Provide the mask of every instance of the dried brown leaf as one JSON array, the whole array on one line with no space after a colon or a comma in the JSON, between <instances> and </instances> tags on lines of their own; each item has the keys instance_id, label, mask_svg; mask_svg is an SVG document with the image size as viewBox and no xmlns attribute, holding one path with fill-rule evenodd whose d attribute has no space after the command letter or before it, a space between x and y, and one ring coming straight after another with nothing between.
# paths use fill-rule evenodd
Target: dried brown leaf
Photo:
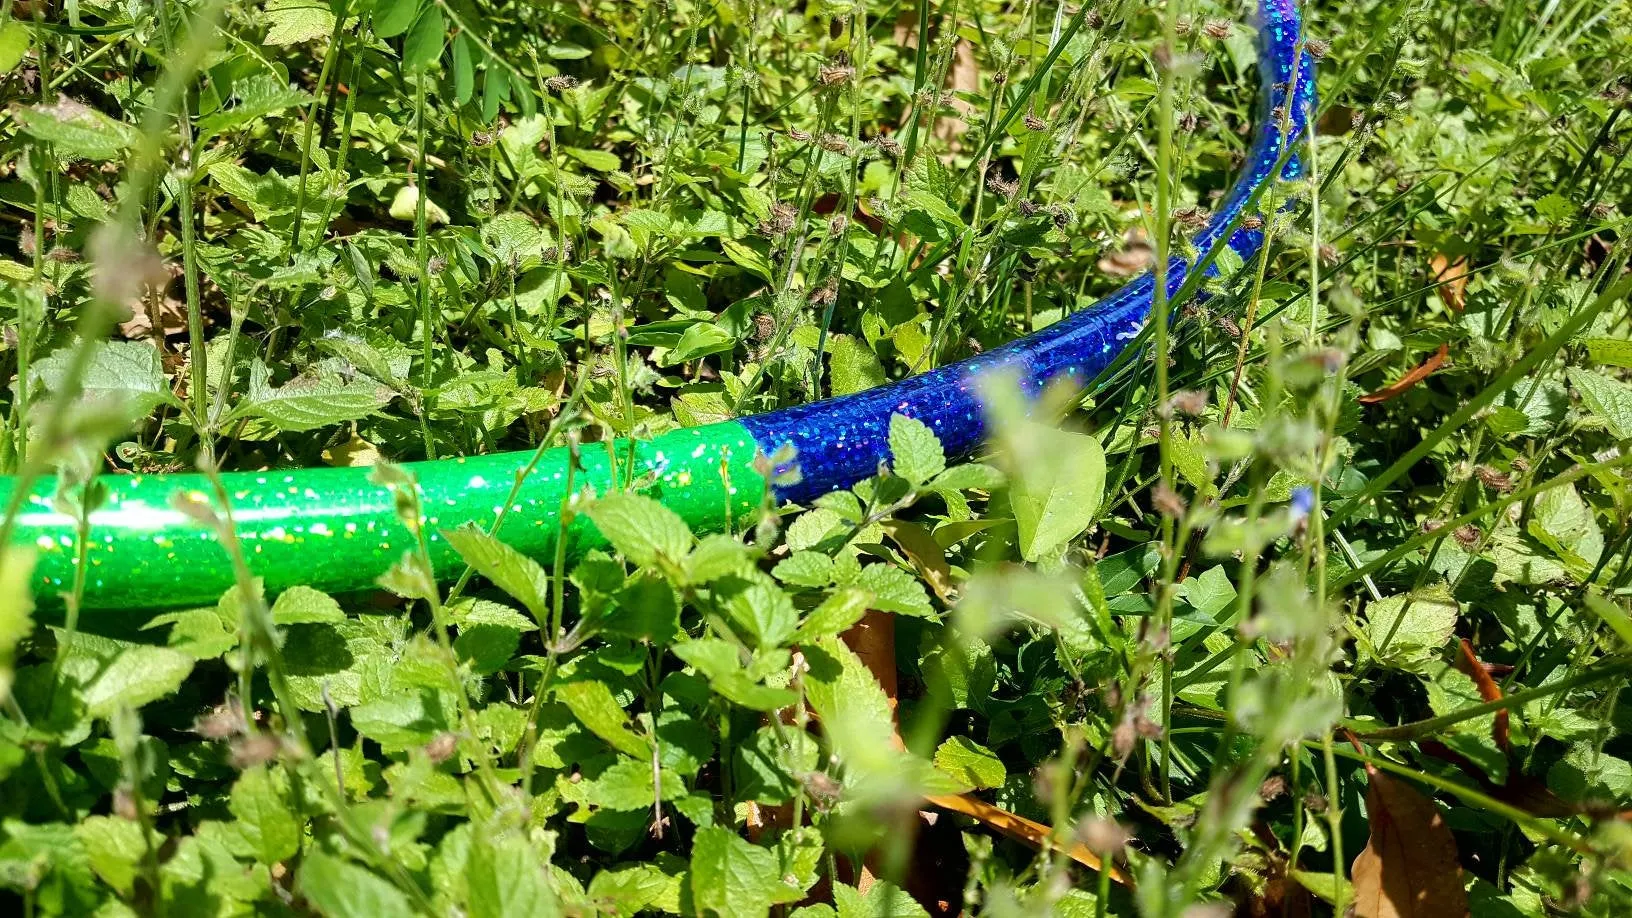
<instances>
[{"instance_id":1,"label":"dried brown leaf","mask_svg":"<svg viewBox=\"0 0 1632 918\"><path fill-rule=\"evenodd\" d=\"M1371 835L1367 847L1354 859L1351 870L1355 896L1354 913L1358 918L1460 918L1469 914L1455 840L1434 803L1403 782L1368 767L1369 784L1367 804Z\"/></svg>"},{"instance_id":2,"label":"dried brown leaf","mask_svg":"<svg viewBox=\"0 0 1632 918\"><path fill-rule=\"evenodd\" d=\"M1359 397L1358 401L1362 404L1375 404L1394 398L1408 390L1437 370L1448 356L1448 345L1442 343L1436 353L1422 364L1407 373L1396 382L1366 395Z\"/></svg>"},{"instance_id":3,"label":"dried brown leaf","mask_svg":"<svg viewBox=\"0 0 1632 918\"><path fill-rule=\"evenodd\" d=\"M1476 685L1483 701L1488 703L1500 700L1503 696L1502 690L1486 667L1478 659L1469 641L1464 637L1460 642L1461 657L1459 668L1472 678ZM1496 712L1492 726L1492 737L1498 747L1504 751L1510 751L1511 745L1509 730L1509 713L1506 709Z\"/></svg>"},{"instance_id":4,"label":"dried brown leaf","mask_svg":"<svg viewBox=\"0 0 1632 918\"><path fill-rule=\"evenodd\" d=\"M1464 311L1466 302L1466 291L1470 272L1467 256L1459 256L1453 261L1443 254L1435 254L1430 261L1440 298L1447 307L1458 313Z\"/></svg>"}]
</instances>

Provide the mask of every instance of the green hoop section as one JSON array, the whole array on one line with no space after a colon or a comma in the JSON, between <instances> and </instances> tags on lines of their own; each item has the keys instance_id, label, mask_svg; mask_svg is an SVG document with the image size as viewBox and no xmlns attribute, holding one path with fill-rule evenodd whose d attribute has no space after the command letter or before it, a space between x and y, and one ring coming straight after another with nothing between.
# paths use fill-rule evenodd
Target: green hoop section
<instances>
[{"instance_id":1,"label":"green hoop section","mask_svg":"<svg viewBox=\"0 0 1632 918\"><path fill-rule=\"evenodd\" d=\"M758 444L737 421L669 432L651 440L582 444L576 470L566 446L546 450L528 473L532 452L516 452L402 465L416 481L430 556L439 578L457 574L464 564L439 531L472 523L487 531L503 516L496 536L523 553L540 560L554 557L564 502L590 487L598 494L633 484L683 517L696 533L739 525L763 504L766 480L753 466ZM272 594L297 584L339 592L372 582L417 545L416 535L398 515L392 490L371 480L373 469L362 467L223 473L236 533L250 567ZM90 515L82 606L92 610L179 608L214 604L235 582L233 566L214 529L173 505L174 496L201 498L219 511L211 481L201 474L100 476L108 499ZM32 547L37 558L32 581L36 596L47 599L71 593L80 557L76 518L54 509L55 478L44 478L23 501L12 544ZM576 514L565 530L569 557L606 544L588 518ZM14 479L0 477L0 506L11 500Z\"/></svg>"}]
</instances>

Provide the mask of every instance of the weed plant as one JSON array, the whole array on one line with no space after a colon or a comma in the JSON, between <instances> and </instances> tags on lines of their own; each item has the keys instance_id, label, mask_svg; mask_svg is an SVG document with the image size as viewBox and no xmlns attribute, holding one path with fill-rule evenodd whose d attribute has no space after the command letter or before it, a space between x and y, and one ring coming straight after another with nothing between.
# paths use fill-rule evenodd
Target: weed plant
<instances>
[{"instance_id":1,"label":"weed plant","mask_svg":"<svg viewBox=\"0 0 1632 918\"><path fill-rule=\"evenodd\" d=\"M898 418L879 476L800 508L768 505L729 534L696 535L638 489L574 497L614 548L582 558L524 558L477 532L458 544L472 568L451 587L430 584L423 543L369 595L263 594L218 492L185 506L233 558L240 582L215 607L115 615L79 608L83 582L36 603L8 507L0 572L0 893L14 914L914 915L1343 914L1618 915L1632 910L1632 750L1620 701L1632 638L1632 315L1627 298L1632 11L1624 0L1486 4L1362 0L1306 10L1321 99L1299 180L1272 188L1249 217L1270 244L1158 308L1131 357L1086 391L1053 391L1029 410L1002 384L988 389L993 441L973 462L951 463L926 427ZM954 361L1044 327L1178 254L1240 165L1255 110L1255 42L1243 8L1207 0L1065 4L955 0L552 2L437 0L4 0L0 16L0 290L3 471L26 480L57 474L59 506L88 529L97 473L368 465L422 534L408 461L646 436L868 388ZM1053 829L1030 847L923 799L962 792ZM887 656L867 658L839 638L867 614ZM1073 861L1073 849L1115 866L1131 887ZM1419 896L1417 912L1380 910L1388 890Z\"/></svg>"}]
</instances>

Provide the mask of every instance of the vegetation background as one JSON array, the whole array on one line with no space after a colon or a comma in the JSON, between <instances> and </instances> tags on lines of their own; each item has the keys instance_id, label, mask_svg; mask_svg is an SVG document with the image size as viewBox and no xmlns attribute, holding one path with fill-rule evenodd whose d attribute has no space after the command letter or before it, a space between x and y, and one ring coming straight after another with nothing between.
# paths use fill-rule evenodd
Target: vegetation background
<instances>
[{"instance_id":1,"label":"vegetation background","mask_svg":"<svg viewBox=\"0 0 1632 918\"><path fill-rule=\"evenodd\" d=\"M1215 281L1098 390L1053 400L1064 428L994 405L994 443L980 463L950 467L923 429L899 423L881 477L806 508L771 508L741 536L666 541L684 563L652 563L667 518L647 500L618 494L636 523L610 535L617 550L555 572L513 559L514 597L475 577L434 602L237 587L216 606L117 620L32 608L23 548L0 558L0 894L13 914L620 914L1103 914L1616 915L1632 910L1632 741L1626 737L1632 582L1632 320L1626 297L1631 10L1625 0L1360 0L1308 8L1307 48L1323 58L1309 176L1265 198L1267 254ZM5 0L0 18L0 212L6 472L63 474L392 462L660 432L865 388L981 351L1083 308L1185 241L1239 166L1255 106L1254 42L1244 7L1210 0L697 2L392 0ZM957 791L1054 827L1054 845L1028 846L920 799ZM867 609L893 623L893 668L837 639ZM1115 862L1134 888L1075 860ZM96 495L66 488L63 506L81 513Z\"/></svg>"}]
</instances>

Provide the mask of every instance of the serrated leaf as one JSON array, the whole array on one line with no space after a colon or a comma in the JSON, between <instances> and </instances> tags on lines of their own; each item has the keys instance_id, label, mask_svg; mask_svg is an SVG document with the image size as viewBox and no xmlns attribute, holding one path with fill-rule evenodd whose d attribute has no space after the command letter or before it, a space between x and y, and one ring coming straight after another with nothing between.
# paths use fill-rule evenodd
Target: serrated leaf
<instances>
[{"instance_id":1,"label":"serrated leaf","mask_svg":"<svg viewBox=\"0 0 1632 918\"><path fill-rule=\"evenodd\" d=\"M346 616L339 603L325 593L307 586L294 586L281 593L273 604L271 611L274 623L278 625L286 625L312 623L329 623L346 620Z\"/></svg>"},{"instance_id":2,"label":"serrated leaf","mask_svg":"<svg viewBox=\"0 0 1632 918\"><path fill-rule=\"evenodd\" d=\"M893 710L887 697L870 671L857 655L836 636L829 636L804 647L810 671L805 676L807 700L823 721L825 732L846 765L868 773L891 768L898 757L893 740Z\"/></svg>"},{"instance_id":3,"label":"serrated leaf","mask_svg":"<svg viewBox=\"0 0 1632 918\"><path fill-rule=\"evenodd\" d=\"M317 849L303 859L298 874L298 888L309 904L327 918L376 918L387 915L407 915L415 911L405 894L373 872Z\"/></svg>"},{"instance_id":4,"label":"serrated leaf","mask_svg":"<svg viewBox=\"0 0 1632 918\"><path fill-rule=\"evenodd\" d=\"M873 350L864 343L848 335L835 334L830 336L831 394L835 396L850 394L879 386L887 381L887 373Z\"/></svg>"},{"instance_id":5,"label":"serrated leaf","mask_svg":"<svg viewBox=\"0 0 1632 918\"><path fill-rule=\"evenodd\" d=\"M491 675L500 671L511 659L519 646L521 633L515 629L496 625L474 625L461 629L453 645L456 656L461 662L469 665L472 672L479 676Z\"/></svg>"},{"instance_id":6,"label":"serrated leaf","mask_svg":"<svg viewBox=\"0 0 1632 918\"><path fill-rule=\"evenodd\" d=\"M263 43L272 46L280 46L315 40L328 36L335 26L335 16L327 3L322 3L317 0L270 0L265 8L265 15L270 27Z\"/></svg>"},{"instance_id":7,"label":"serrated leaf","mask_svg":"<svg viewBox=\"0 0 1632 918\"><path fill-rule=\"evenodd\" d=\"M479 834L473 839L467 870L469 918L516 918L520 916L551 916L562 914L546 874L549 863L548 853L539 850L520 834L510 833L497 838Z\"/></svg>"},{"instance_id":8,"label":"serrated leaf","mask_svg":"<svg viewBox=\"0 0 1632 918\"><path fill-rule=\"evenodd\" d=\"M653 777L652 761L630 758L620 758L590 782L586 792L589 802L595 806L616 811L649 810L658 796ZM671 800L685 794L684 785L672 771L661 770L661 799Z\"/></svg>"},{"instance_id":9,"label":"serrated leaf","mask_svg":"<svg viewBox=\"0 0 1632 918\"><path fill-rule=\"evenodd\" d=\"M1589 359L1596 364L1626 368L1632 368L1632 340L1616 337L1593 337L1584 339L1582 343L1587 350Z\"/></svg>"},{"instance_id":10,"label":"serrated leaf","mask_svg":"<svg viewBox=\"0 0 1632 918\"><path fill-rule=\"evenodd\" d=\"M824 599L822 603L808 615L798 628L797 639L800 643L842 633L847 630L866 614L872 594L866 590L850 588L836 591Z\"/></svg>"},{"instance_id":11,"label":"serrated leaf","mask_svg":"<svg viewBox=\"0 0 1632 918\"><path fill-rule=\"evenodd\" d=\"M56 102L15 109L14 113L25 132L37 139L51 143L58 154L65 157L101 161L119 159L138 137L137 129L62 94Z\"/></svg>"},{"instance_id":12,"label":"serrated leaf","mask_svg":"<svg viewBox=\"0 0 1632 918\"><path fill-rule=\"evenodd\" d=\"M472 524L467 524L453 530L442 530L442 535L468 565L523 605L540 624L548 621L550 586L549 575L539 564Z\"/></svg>"},{"instance_id":13,"label":"serrated leaf","mask_svg":"<svg viewBox=\"0 0 1632 918\"><path fill-rule=\"evenodd\" d=\"M267 865L276 864L294 856L298 852L301 835L301 824L295 817L286 782L281 772L269 770L265 765L257 765L242 773L232 789L229 800L229 808L235 818L234 826L254 851L256 860Z\"/></svg>"},{"instance_id":14,"label":"serrated leaf","mask_svg":"<svg viewBox=\"0 0 1632 918\"><path fill-rule=\"evenodd\" d=\"M946 467L944 450L934 432L923 422L895 413L890 420L889 443L894 473L917 486L922 486L941 473Z\"/></svg>"},{"instance_id":15,"label":"serrated leaf","mask_svg":"<svg viewBox=\"0 0 1632 918\"><path fill-rule=\"evenodd\" d=\"M122 707L135 709L174 693L192 672L195 661L187 655L167 647L131 646L120 650L83 691L82 697L88 713L94 717L107 717Z\"/></svg>"},{"instance_id":16,"label":"serrated leaf","mask_svg":"<svg viewBox=\"0 0 1632 918\"><path fill-rule=\"evenodd\" d=\"M713 691L732 702L749 709L768 712L775 711L797 702L800 696L791 691L764 685L751 679L744 670L736 647L720 639L707 638L679 643L672 648L676 656L692 666L708 680Z\"/></svg>"},{"instance_id":17,"label":"serrated leaf","mask_svg":"<svg viewBox=\"0 0 1632 918\"><path fill-rule=\"evenodd\" d=\"M954 736L947 739L936 751L934 759L936 767L969 788L988 788L1001 786L1007 780L1007 772L1001 760L989 749L965 737Z\"/></svg>"},{"instance_id":18,"label":"serrated leaf","mask_svg":"<svg viewBox=\"0 0 1632 918\"><path fill-rule=\"evenodd\" d=\"M1567 372L1571 384L1579 393L1594 415L1604 421L1610 432L1617 440L1632 437L1632 386L1593 371L1572 367Z\"/></svg>"},{"instance_id":19,"label":"serrated leaf","mask_svg":"<svg viewBox=\"0 0 1632 918\"><path fill-rule=\"evenodd\" d=\"M797 626L798 617L790 597L765 575L755 572L757 576L728 590L717 588L716 594L725 593L724 607L733 624L753 638L753 645L762 648L773 648L785 643Z\"/></svg>"},{"instance_id":20,"label":"serrated leaf","mask_svg":"<svg viewBox=\"0 0 1632 918\"><path fill-rule=\"evenodd\" d=\"M251 364L249 386L245 396L228 415L228 420L243 418L262 418L284 431L306 431L370 416L390 402L397 395L390 389L366 378L343 379L334 375L300 376L280 387L270 386L270 371L257 359Z\"/></svg>"},{"instance_id":21,"label":"serrated leaf","mask_svg":"<svg viewBox=\"0 0 1632 918\"><path fill-rule=\"evenodd\" d=\"M99 815L85 817L74 828L74 834L84 847L91 867L102 880L122 895L129 895L142 864L146 851L141 824L134 820Z\"/></svg>"},{"instance_id":22,"label":"serrated leaf","mask_svg":"<svg viewBox=\"0 0 1632 918\"><path fill-rule=\"evenodd\" d=\"M675 512L652 498L641 495L620 492L608 495L595 502L585 512L613 548L637 565L648 566L660 557L677 564L682 561L691 549L692 536L683 519Z\"/></svg>"},{"instance_id":23,"label":"serrated leaf","mask_svg":"<svg viewBox=\"0 0 1632 918\"><path fill-rule=\"evenodd\" d=\"M693 903L699 915L715 915L721 918L748 918L767 915L772 904L797 898L799 891L789 889L782 881L775 854L741 838L729 829L716 826L699 830L693 841L690 876Z\"/></svg>"},{"instance_id":24,"label":"serrated leaf","mask_svg":"<svg viewBox=\"0 0 1632 918\"><path fill-rule=\"evenodd\" d=\"M95 345L97 349L81 379L82 399L133 419L145 417L161 404L174 399L165 379L161 358L157 350L148 344L131 341L108 341ZM71 361L74 344L52 353L33 367L30 374L50 391L59 391Z\"/></svg>"},{"instance_id":25,"label":"serrated leaf","mask_svg":"<svg viewBox=\"0 0 1632 918\"><path fill-rule=\"evenodd\" d=\"M422 688L411 690L405 689L352 708L350 712L352 724L358 733L378 742L385 751L392 752L427 744L440 733L451 729L454 718L451 702L435 690Z\"/></svg>"},{"instance_id":26,"label":"serrated leaf","mask_svg":"<svg viewBox=\"0 0 1632 918\"><path fill-rule=\"evenodd\" d=\"M233 84L232 90L238 104L199 119L195 131L197 138L201 141L250 125L263 118L310 101L310 95L269 73L260 73L243 79Z\"/></svg>"},{"instance_id":27,"label":"serrated leaf","mask_svg":"<svg viewBox=\"0 0 1632 918\"><path fill-rule=\"evenodd\" d=\"M1425 593L1418 595L1395 595L1373 603L1367 608L1367 619L1364 630L1365 645L1376 661L1393 668L1414 670L1430 663L1453 634L1459 611L1458 606L1447 597Z\"/></svg>"}]
</instances>

